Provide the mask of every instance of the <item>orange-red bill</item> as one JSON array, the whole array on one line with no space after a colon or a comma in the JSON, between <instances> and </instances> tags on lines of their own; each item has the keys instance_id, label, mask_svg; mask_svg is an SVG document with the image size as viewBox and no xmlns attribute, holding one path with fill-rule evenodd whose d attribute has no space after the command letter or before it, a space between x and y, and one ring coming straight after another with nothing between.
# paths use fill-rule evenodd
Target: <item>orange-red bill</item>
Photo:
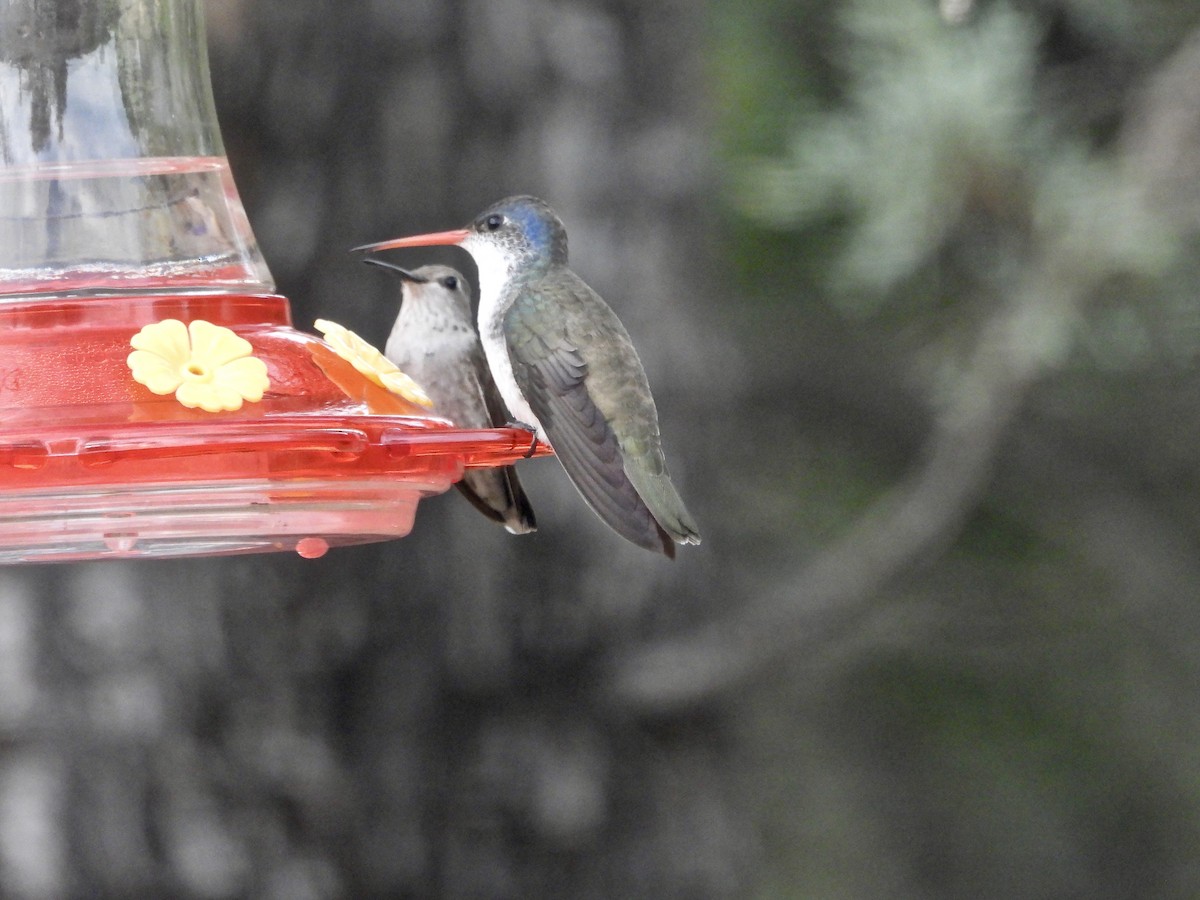
<instances>
[{"instance_id":1,"label":"orange-red bill","mask_svg":"<svg viewBox=\"0 0 1200 900\"><path fill-rule=\"evenodd\" d=\"M439 245L457 245L467 238L470 233L467 229L453 230L408 237L399 238L352 248L352 252L372 252L405 247L417 247Z\"/></svg>"}]
</instances>

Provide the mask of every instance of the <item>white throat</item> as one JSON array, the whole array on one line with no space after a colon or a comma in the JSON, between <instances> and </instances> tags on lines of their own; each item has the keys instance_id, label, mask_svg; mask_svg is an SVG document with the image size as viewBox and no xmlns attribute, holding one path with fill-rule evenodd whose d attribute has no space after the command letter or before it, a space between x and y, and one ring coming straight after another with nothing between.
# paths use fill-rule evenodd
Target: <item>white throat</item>
<instances>
[{"instance_id":1,"label":"white throat","mask_svg":"<svg viewBox=\"0 0 1200 900\"><path fill-rule=\"evenodd\" d=\"M546 442L546 436L540 422L530 408L515 379L512 362L503 333L504 316L514 299L504 291L512 273L512 266L506 254L492 241L476 239L472 234L461 245L472 254L478 270L479 291L478 324L481 342L495 383L514 420L537 429L539 439Z\"/></svg>"}]
</instances>

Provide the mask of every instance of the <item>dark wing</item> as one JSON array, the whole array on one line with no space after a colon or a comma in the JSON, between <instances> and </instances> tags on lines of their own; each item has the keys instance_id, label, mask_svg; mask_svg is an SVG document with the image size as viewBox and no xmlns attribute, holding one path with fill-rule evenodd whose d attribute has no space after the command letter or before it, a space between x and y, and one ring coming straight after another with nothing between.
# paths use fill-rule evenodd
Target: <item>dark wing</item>
<instances>
[{"instance_id":1,"label":"dark wing","mask_svg":"<svg viewBox=\"0 0 1200 900\"><path fill-rule=\"evenodd\" d=\"M569 342L564 328L545 321L546 317L533 314L540 304L535 293L527 292L506 312L505 333L515 379L535 415L541 423L560 463L581 495L597 515L617 533L639 546L674 558L674 543L655 519L626 474L617 438L587 391L587 365L578 349Z\"/></svg>"}]
</instances>

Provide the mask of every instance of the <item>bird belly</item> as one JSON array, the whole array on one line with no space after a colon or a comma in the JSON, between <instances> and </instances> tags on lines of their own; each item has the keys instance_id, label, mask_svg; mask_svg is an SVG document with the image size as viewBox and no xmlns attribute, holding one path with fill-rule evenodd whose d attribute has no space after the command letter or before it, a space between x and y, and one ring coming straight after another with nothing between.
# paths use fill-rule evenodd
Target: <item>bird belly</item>
<instances>
[{"instance_id":1,"label":"bird belly","mask_svg":"<svg viewBox=\"0 0 1200 900\"><path fill-rule=\"evenodd\" d=\"M518 385L514 374L512 362L506 343L498 329L485 327L481 329L481 340L490 369L497 388L515 422L536 428L538 440L547 441L546 436L540 422L533 412Z\"/></svg>"}]
</instances>

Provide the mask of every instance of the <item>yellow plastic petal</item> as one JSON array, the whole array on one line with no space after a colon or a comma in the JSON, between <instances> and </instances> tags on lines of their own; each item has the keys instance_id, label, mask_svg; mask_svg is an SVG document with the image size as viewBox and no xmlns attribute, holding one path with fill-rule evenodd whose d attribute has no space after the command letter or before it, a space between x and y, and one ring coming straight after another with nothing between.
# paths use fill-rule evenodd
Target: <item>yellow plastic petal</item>
<instances>
[{"instance_id":1,"label":"yellow plastic petal","mask_svg":"<svg viewBox=\"0 0 1200 900\"><path fill-rule=\"evenodd\" d=\"M176 393L176 399L185 407L202 409L207 412L236 411L242 407L244 399L237 390L213 383L189 382L182 384Z\"/></svg>"},{"instance_id":2,"label":"yellow plastic petal","mask_svg":"<svg viewBox=\"0 0 1200 900\"><path fill-rule=\"evenodd\" d=\"M212 384L218 387L235 391L243 398L251 402L258 402L269 387L266 364L260 359L250 356L223 365L216 370Z\"/></svg>"},{"instance_id":3,"label":"yellow plastic petal","mask_svg":"<svg viewBox=\"0 0 1200 900\"><path fill-rule=\"evenodd\" d=\"M409 376L398 369L394 372L381 374L381 380L385 388L394 393L399 395L412 402L430 409L434 406L433 401L415 381Z\"/></svg>"},{"instance_id":4,"label":"yellow plastic petal","mask_svg":"<svg viewBox=\"0 0 1200 900\"><path fill-rule=\"evenodd\" d=\"M172 394L184 380L180 373L181 367L155 353L145 350L135 350L128 355L127 362L135 381L145 386L153 393L160 395Z\"/></svg>"},{"instance_id":5,"label":"yellow plastic petal","mask_svg":"<svg viewBox=\"0 0 1200 900\"><path fill-rule=\"evenodd\" d=\"M222 326L218 326L204 320L194 320L187 326L191 339L191 358L208 367L215 368L249 355L254 351L251 344L231 330Z\"/></svg>"},{"instance_id":6,"label":"yellow plastic petal","mask_svg":"<svg viewBox=\"0 0 1200 900\"><path fill-rule=\"evenodd\" d=\"M329 320L317 319L313 325L323 334L326 340L341 357L353 363L358 354L353 339L359 337L348 329Z\"/></svg>"},{"instance_id":7,"label":"yellow plastic petal","mask_svg":"<svg viewBox=\"0 0 1200 900\"><path fill-rule=\"evenodd\" d=\"M147 325L131 338L130 345L135 349L155 354L172 364L179 367L185 366L191 355L188 328L178 319L167 319Z\"/></svg>"},{"instance_id":8,"label":"yellow plastic petal","mask_svg":"<svg viewBox=\"0 0 1200 900\"><path fill-rule=\"evenodd\" d=\"M348 331L342 326L329 320L321 319L317 319L314 323L314 327L321 332L328 342L332 344Z\"/></svg>"}]
</instances>

